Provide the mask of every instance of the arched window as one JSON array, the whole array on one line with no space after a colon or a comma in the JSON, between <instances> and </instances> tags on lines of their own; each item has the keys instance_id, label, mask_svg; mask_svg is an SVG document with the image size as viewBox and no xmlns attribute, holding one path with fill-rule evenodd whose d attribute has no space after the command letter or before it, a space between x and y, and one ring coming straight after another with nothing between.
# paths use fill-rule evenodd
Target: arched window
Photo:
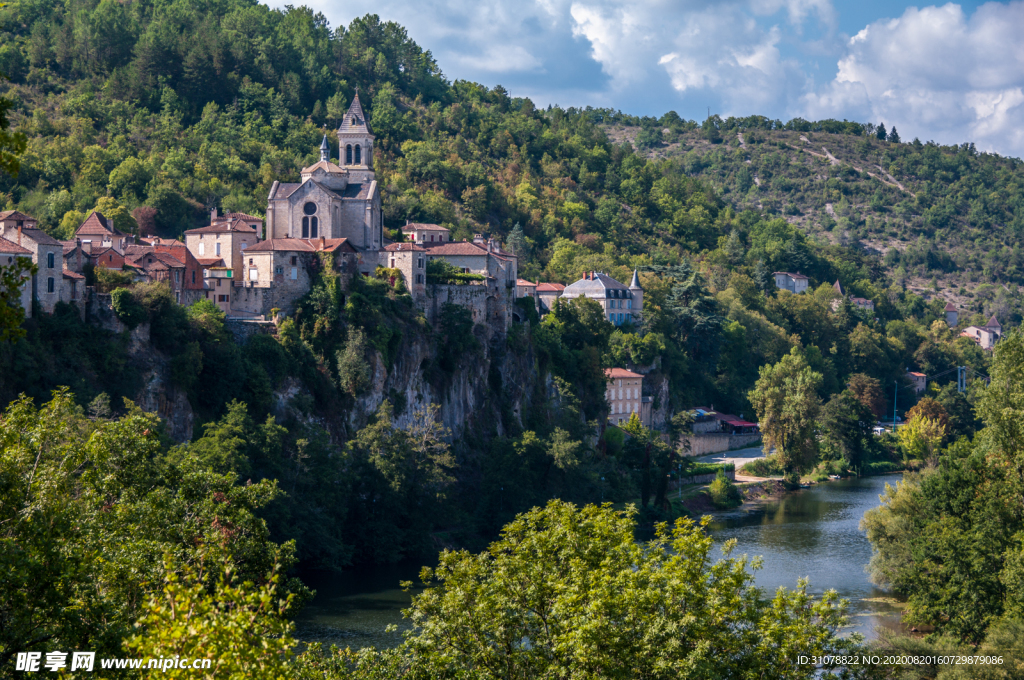
<instances>
[{"instance_id":1,"label":"arched window","mask_svg":"<svg viewBox=\"0 0 1024 680\"><path fill-rule=\"evenodd\" d=\"M310 217L310 238L318 238L318 217Z\"/></svg>"},{"instance_id":2,"label":"arched window","mask_svg":"<svg viewBox=\"0 0 1024 680\"><path fill-rule=\"evenodd\" d=\"M53 252L47 254L47 264L48 268L54 268L55 264L55 257Z\"/></svg>"},{"instance_id":3,"label":"arched window","mask_svg":"<svg viewBox=\"0 0 1024 680\"><path fill-rule=\"evenodd\" d=\"M361 146L356 144L355 149L355 164L360 165L362 161L361 158Z\"/></svg>"},{"instance_id":4,"label":"arched window","mask_svg":"<svg viewBox=\"0 0 1024 680\"><path fill-rule=\"evenodd\" d=\"M309 217L302 217L302 227L301 238L309 238Z\"/></svg>"},{"instance_id":5,"label":"arched window","mask_svg":"<svg viewBox=\"0 0 1024 680\"><path fill-rule=\"evenodd\" d=\"M47 293L51 293L55 292L55 279L51 277L47 281Z\"/></svg>"},{"instance_id":6,"label":"arched window","mask_svg":"<svg viewBox=\"0 0 1024 680\"><path fill-rule=\"evenodd\" d=\"M346 165L352 165L352 145L346 145L346 152L345 161Z\"/></svg>"}]
</instances>

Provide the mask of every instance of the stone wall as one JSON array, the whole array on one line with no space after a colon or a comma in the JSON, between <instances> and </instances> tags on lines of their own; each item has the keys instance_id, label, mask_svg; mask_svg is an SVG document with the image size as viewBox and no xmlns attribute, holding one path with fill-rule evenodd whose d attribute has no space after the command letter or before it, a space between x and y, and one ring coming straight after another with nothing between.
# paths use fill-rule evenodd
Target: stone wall
<instances>
[{"instance_id":1,"label":"stone wall","mask_svg":"<svg viewBox=\"0 0 1024 680\"><path fill-rule=\"evenodd\" d=\"M761 434L745 434L737 435L722 433L710 433L708 434L696 434L689 437L690 449L685 455L692 456L699 456L750 447L760 442Z\"/></svg>"},{"instance_id":2,"label":"stone wall","mask_svg":"<svg viewBox=\"0 0 1024 680\"><path fill-rule=\"evenodd\" d=\"M711 483L716 478L717 473L712 474L696 475L682 478L676 486L680 485L706 484ZM723 472L729 480L734 481L736 476L735 470L727 470Z\"/></svg>"},{"instance_id":3,"label":"stone wall","mask_svg":"<svg viewBox=\"0 0 1024 680\"><path fill-rule=\"evenodd\" d=\"M225 320L225 327L227 331L231 333L233 337L238 344L243 344L251 337L257 335L274 335L276 332L276 324L272 321L268 321L252 319L246 319L230 318Z\"/></svg>"},{"instance_id":4,"label":"stone wall","mask_svg":"<svg viewBox=\"0 0 1024 680\"><path fill-rule=\"evenodd\" d=\"M470 310L474 323L484 325L490 332L494 330L507 331L507 324L511 316L511 307L510 298L500 295L501 291L494 285L481 285L427 284L425 288L425 313L429 322L434 324L438 322L444 303L458 304Z\"/></svg>"}]
</instances>

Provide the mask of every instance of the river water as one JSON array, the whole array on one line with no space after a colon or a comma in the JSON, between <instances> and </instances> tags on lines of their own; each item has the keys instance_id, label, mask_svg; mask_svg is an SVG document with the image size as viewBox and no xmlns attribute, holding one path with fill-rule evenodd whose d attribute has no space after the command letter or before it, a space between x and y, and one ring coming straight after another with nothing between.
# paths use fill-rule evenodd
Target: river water
<instances>
[{"instance_id":1,"label":"river water","mask_svg":"<svg viewBox=\"0 0 1024 680\"><path fill-rule=\"evenodd\" d=\"M886 483L895 484L900 476L889 475L823 483L773 501L746 505L735 510L716 514L710 528L717 541L736 539L737 543L732 555L764 556L764 567L755 573L756 583L770 594L780 586L794 588L800 576L810 578L810 591L818 595L830 588L850 601L850 627L846 632L859 632L870 638L877 626L898 627L899 610L885 602L887 593L870 584L865 568L871 556L871 546L857 526L865 511L878 505ZM348 570L341 574L306 574L302 579L318 593L312 602L303 610L297 622L301 639L317 639L343 647L392 646L401 641L400 631L408 627L400 612L409 605L412 597L397 586L400 581L418 582L419 564L405 564ZM389 623L398 626L398 632L386 632Z\"/></svg>"}]
</instances>

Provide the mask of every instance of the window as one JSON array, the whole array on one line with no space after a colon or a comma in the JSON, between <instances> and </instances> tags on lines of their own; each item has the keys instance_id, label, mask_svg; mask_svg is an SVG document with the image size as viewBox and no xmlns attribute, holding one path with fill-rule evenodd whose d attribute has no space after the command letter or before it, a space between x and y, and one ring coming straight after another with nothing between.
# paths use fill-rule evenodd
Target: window
<instances>
[{"instance_id":1,"label":"window","mask_svg":"<svg viewBox=\"0 0 1024 680\"><path fill-rule=\"evenodd\" d=\"M345 165L352 165L352 148L351 144L346 146L346 150Z\"/></svg>"},{"instance_id":2,"label":"window","mask_svg":"<svg viewBox=\"0 0 1024 680\"><path fill-rule=\"evenodd\" d=\"M395 259L393 258L391 258L390 263L390 268L394 269L395 267Z\"/></svg>"},{"instance_id":3,"label":"window","mask_svg":"<svg viewBox=\"0 0 1024 680\"><path fill-rule=\"evenodd\" d=\"M53 252L47 254L47 264L48 268L54 268L55 256Z\"/></svg>"},{"instance_id":4,"label":"window","mask_svg":"<svg viewBox=\"0 0 1024 680\"><path fill-rule=\"evenodd\" d=\"M175 283L180 283L180 272L181 271L177 270L173 273L175 274Z\"/></svg>"},{"instance_id":5,"label":"window","mask_svg":"<svg viewBox=\"0 0 1024 680\"><path fill-rule=\"evenodd\" d=\"M306 215L312 215L316 214L317 210L317 205L313 202L306 202L303 207L303 213Z\"/></svg>"},{"instance_id":6,"label":"window","mask_svg":"<svg viewBox=\"0 0 1024 680\"><path fill-rule=\"evenodd\" d=\"M609 313L608 316L609 322L615 323L614 322L614 315L613 313Z\"/></svg>"},{"instance_id":7,"label":"window","mask_svg":"<svg viewBox=\"0 0 1024 680\"><path fill-rule=\"evenodd\" d=\"M249 265L251 266L253 263L253 259L251 258L249 258Z\"/></svg>"},{"instance_id":8,"label":"window","mask_svg":"<svg viewBox=\"0 0 1024 680\"><path fill-rule=\"evenodd\" d=\"M296 280L297 278L297 269L296 267L292 267L290 271L290 279L292 280Z\"/></svg>"},{"instance_id":9,"label":"window","mask_svg":"<svg viewBox=\"0 0 1024 680\"><path fill-rule=\"evenodd\" d=\"M222 280L218 278L216 281L216 286L219 287L221 286Z\"/></svg>"},{"instance_id":10,"label":"window","mask_svg":"<svg viewBox=\"0 0 1024 680\"><path fill-rule=\"evenodd\" d=\"M200 242L199 247L199 253L200 257L205 255L205 244Z\"/></svg>"},{"instance_id":11,"label":"window","mask_svg":"<svg viewBox=\"0 0 1024 680\"><path fill-rule=\"evenodd\" d=\"M297 263L297 256L291 256L290 263L291 265L295 266Z\"/></svg>"},{"instance_id":12,"label":"window","mask_svg":"<svg viewBox=\"0 0 1024 680\"><path fill-rule=\"evenodd\" d=\"M219 301L222 302L227 302L228 300L228 296L226 295L220 295L219 297Z\"/></svg>"},{"instance_id":13,"label":"window","mask_svg":"<svg viewBox=\"0 0 1024 680\"><path fill-rule=\"evenodd\" d=\"M431 233L430 240L432 242L434 242L435 238L436 237L432 234Z\"/></svg>"},{"instance_id":14,"label":"window","mask_svg":"<svg viewBox=\"0 0 1024 680\"><path fill-rule=\"evenodd\" d=\"M318 217L310 217L310 238L317 238L318 234Z\"/></svg>"},{"instance_id":15,"label":"window","mask_svg":"<svg viewBox=\"0 0 1024 680\"><path fill-rule=\"evenodd\" d=\"M252 281L258 281L258 269L254 268L250 268L249 271L249 280Z\"/></svg>"},{"instance_id":16,"label":"window","mask_svg":"<svg viewBox=\"0 0 1024 680\"><path fill-rule=\"evenodd\" d=\"M359 166L362 162L361 155L361 146L357 144L355 147L355 164Z\"/></svg>"},{"instance_id":17,"label":"window","mask_svg":"<svg viewBox=\"0 0 1024 680\"><path fill-rule=\"evenodd\" d=\"M417 277L416 282L420 284L424 283L423 282L423 275L421 274L417 274Z\"/></svg>"},{"instance_id":18,"label":"window","mask_svg":"<svg viewBox=\"0 0 1024 680\"><path fill-rule=\"evenodd\" d=\"M630 299L631 300L627 300L627 309L631 309L631 304L632 300Z\"/></svg>"},{"instance_id":19,"label":"window","mask_svg":"<svg viewBox=\"0 0 1024 680\"><path fill-rule=\"evenodd\" d=\"M196 280L195 271L194 269L192 272L192 283L195 284Z\"/></svg>"},{"instance_id":20,"label":"window","mask_svg":"<svg viewBox=\"0 0 1024 680\"><path fill-rule=\"evenodd\" d=\"M422 269L424 266L424 262L422 258L419 258L418 261L418 268Z\"/></svg>"},{"instance_id":21,"label":"window","mask_svg":"<svg viewBox=\"0 0 1024 680\"><path fill-rule=\"evenodd\" d=\"M309 237L309 217L303 217L302 220L301 237L305 239Z\"/></svg>"},{"instance_id":22,"label":"window","mask_svg":"<svg viewBox=\"0 0 1024 680\"><path fill-rule=\"evenodd\" d=\"M275 274L279 275L283 275L283 268L282 266L278 266L276 267L275 268Z\"/></svg>"},{"instance_id":23,"label":"window","mask_svg":"<svg viewBox=\"0 0 1024 680\"><path fill-rule=\"evenodd\" d=\"M221 254L221 242L220 244L219 242L215 244L215 254L218 256L222 255Z\"/></svg>"},{"instance_id":24,"label":"window","mask_svg":"<svg viewBox=\"0 0 1024 680\"><path fill-rule=\"evenodd\" d=\"M47 279L47 293L51 293L55 292L55 280L52 276Z\"/></svg>"},{"instance_id":25,"label":"window","mask_svg":"<svg viewBox=\"0 0 1024 680\"><path fill-rule=\"evenodd\" d=\"M246 249L248 244L246 242L242 242L240 245L240 250L242 250Z\"/></svg>"}]
</instances>

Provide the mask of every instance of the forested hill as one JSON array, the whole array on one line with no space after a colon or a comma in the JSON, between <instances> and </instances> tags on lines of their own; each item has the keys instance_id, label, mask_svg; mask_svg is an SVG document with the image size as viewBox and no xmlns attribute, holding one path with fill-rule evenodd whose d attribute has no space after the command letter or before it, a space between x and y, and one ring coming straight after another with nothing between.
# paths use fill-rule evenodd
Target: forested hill
<instances>
[{"instance_id":1,"label":"forested hill","mask_svg":"<svg viewBox=\"0 0 1024 680\"><path fill-rule=\"evenodd\" d=\"M334 126L359 87L379 140L377 165L389 228L410 219L448 224L461 239L481 230L497 234L528 256L522 274L567 282L589 267L624 275L633 266L671 264L686 256L698 263L715 288L721 289L736 266L765 285L764 272L796 268L827 284L841 275L887 287L877 276L889 269L899 284L955 300L972 311L1015 320L1015 286L1024 276L1019 245L1024 224L1024 170L1019 162L961 147L879 140L875 126L833 121L784 123L759 117L683 121L672 111L657 120L601 110L541 110L501 88L445 79L437 63L398 26L371 15L332 29L324 17L303 6L280 12L247 0L217 2L73 2L22 0L0 10L0 68L13 79L5 88L16 104L11 121L28 142L18 176L0 178L0 202L37 216L52 233L64 237L98 204L125 227L171 236L203 222L210 208L261 214L271 182L297 177L298 168L314 159L323 130ZM781 217L802 229L759 227ZM874 259L861 243L886 253ZM836 264L839 251L854 270Z\"/></svg>"}]
</instances>

